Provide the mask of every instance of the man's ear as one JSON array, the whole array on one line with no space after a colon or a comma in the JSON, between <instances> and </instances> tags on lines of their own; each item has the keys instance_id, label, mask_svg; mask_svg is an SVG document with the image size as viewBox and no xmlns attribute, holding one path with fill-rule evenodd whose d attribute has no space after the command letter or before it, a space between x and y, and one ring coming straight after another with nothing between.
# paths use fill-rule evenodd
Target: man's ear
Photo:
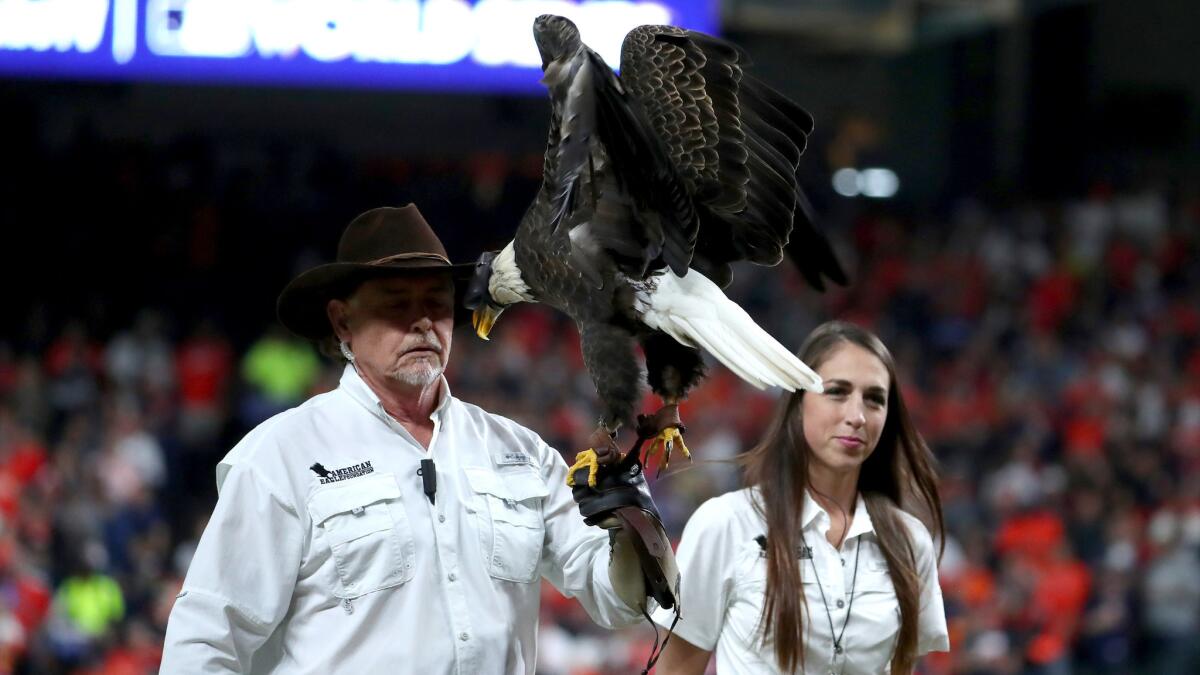
<instances>
[{"instance_id":1,"label":"man's ear","mask_svg":"<svg viewBox=\"0 0 1200 675\"><path fill-rule=\"evenodd\" d=\"M348 317L349 312L348 302L335 298L328 301L326 305L326 311L328 319L336 337L340 340L344 341L348 341L350 337L350 333Z\"/></svg>"}]
</instances>

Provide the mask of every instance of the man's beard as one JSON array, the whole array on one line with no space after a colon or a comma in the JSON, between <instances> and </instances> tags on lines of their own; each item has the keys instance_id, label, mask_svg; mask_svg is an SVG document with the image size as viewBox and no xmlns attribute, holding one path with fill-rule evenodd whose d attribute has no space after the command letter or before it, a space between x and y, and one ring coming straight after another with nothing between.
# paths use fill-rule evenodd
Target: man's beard
<instances>
[{"instance_id":1,"label":"man's beard","mask_svg":"<svg viewBox=\"0 0 1200 675\"><path fill-rule=\"evenodd\" d=\"M440 377L444 370L444 366L439 363L432 363L428 359L424 359L418 364L399 368L392 373L393 378L407 385L418 387L427 387Z\"/></svg>"},{"instance_id":2,"label":"man's beard","mask_svg":"<svg viewBox=\"0 0 1200 675\"><path fill-rule=\"evenodd\" d=\"M405 366L399 366L390 374L392 378L407 385L417 387L426 387L433 383L443 374L445 366L439 356L444 353L444 349L436 334L430 330L419 343L408 347L408 349L414 349L420 347L428 347L439 351L435 353L427 353L426 357L419 359L417 363Z\"/></svg>"}]
</instances>

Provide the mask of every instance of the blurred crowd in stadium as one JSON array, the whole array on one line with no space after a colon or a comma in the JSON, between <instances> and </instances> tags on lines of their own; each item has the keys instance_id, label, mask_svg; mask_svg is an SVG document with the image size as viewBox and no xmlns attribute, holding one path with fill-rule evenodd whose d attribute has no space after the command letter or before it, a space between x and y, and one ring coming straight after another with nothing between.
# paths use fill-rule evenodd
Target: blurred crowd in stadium
<instances>
[{"instance_id":1,"label":"blurred crowd in stadium","mask_svg":"<svg viewBox=\"0 0 1200 675\"><path fill-rule=\"evenodd\" d=\"M811 327L832 316L856 321L880 333L897 358L919 427L939 458L949 536L941 566L953 651L928 658L925 673L1200 673L1200 300L1200 195L1173 188L1099 185L1067 201L960 202L943 216L900 216L878 207L829 209L828 230L853 275L852 286L818 295L790 268L740 268L730 293L786 345L796 346ZM341 368L275 328L272 299L293 270L330 256L341 226L360 210L414 198L459 258L504 240L536 186L539 162L485 156L462 164L357 165L327 156L299 157L264 147L247 155L201 144L162 151L87 142L67 147L22 172L30 187L62 170L87 175L88 193L57 205L69 218L121 213L125 271L93 259L88 276L60 293L31 286L28 319L0 341L0 673L154 673L168 614L215 496L213 466L242 433L265 418L335 384ZM487 344L459 331L448 377L455 395L531 426L570 459L594 422L593 399L569 321L537 307L508 312ZM710 380L683 407L694 464L679 459L652 487L675 537L699 502L740 485L730 459L755 444L774 400L713 366ZM579 606L545 587L539 671L548 675L638 672L653 635L647 626L613 634L594 628ZM83 250L104 245L101 233L84 229L35 235Z\"/></svg>"}]
</instances>

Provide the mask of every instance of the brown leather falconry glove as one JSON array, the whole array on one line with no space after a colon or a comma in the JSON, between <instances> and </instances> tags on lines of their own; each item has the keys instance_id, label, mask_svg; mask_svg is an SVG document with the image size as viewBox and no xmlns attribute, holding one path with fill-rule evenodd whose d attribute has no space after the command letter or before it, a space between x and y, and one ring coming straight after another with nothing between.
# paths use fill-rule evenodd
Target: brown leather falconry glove
<instances>
[{"instance_id":1,"label":"brown leather falconry glove","mask_svg":"<svg viewBox=\"0 0 1200 675\"><path fill-rule=\"evenodd\" d=\"M645 596L652 596L662 608L672 609L677 601L679 575L670 541L661 523L661 518L648 490L641 463L639 445L618 462L599 466L595 488L587 486L587 468L577 470L573 496L587 524L609 529L612 554L610 565L610 578L616 591L628 605L646 612Z\"/></svg>"}]
</instances>

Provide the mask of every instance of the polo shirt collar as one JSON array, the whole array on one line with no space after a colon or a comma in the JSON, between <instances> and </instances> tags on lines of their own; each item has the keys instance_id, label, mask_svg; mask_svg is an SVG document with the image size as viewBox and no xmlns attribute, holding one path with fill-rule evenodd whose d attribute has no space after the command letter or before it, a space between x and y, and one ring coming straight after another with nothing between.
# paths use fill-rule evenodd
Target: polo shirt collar
<instances>
[{"instance_id":1,"label":"polo shirt collar","mask_svg":"<svg viewBox=\"0 0 1200 675\"><path fill-rule=\"evenodd\" d=\"M824 528L818 533L824 536L831 522L830 517L826 511L812 496L810 490L805 490L802 530L806 530L823 524ZM853 518L845 537L847 540L865 533L875 534L874 527L863 497L860 491L856 498L856 504Z\"/></svg>"}]
</instances>

